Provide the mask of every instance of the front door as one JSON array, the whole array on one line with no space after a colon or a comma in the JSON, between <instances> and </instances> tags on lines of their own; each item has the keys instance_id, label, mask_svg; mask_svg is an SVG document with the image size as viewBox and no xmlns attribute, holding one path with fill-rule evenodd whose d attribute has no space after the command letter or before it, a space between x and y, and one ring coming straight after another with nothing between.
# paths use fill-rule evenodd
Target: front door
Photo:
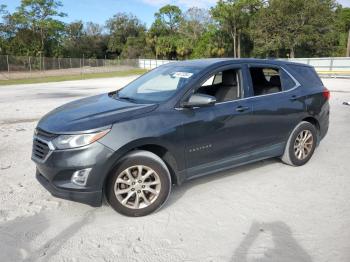
<instances>
[{"instance_id":1,"label":"front door","mask_svg":"<svg viewBox=\"0 0 350 262\"><path fill-rule=\"evenodd\" d=\"M188 178L203 175L210 172L227 166L234 156L240 155L251 150L249 142L253 133L251 125L250 117L252 113L252 108L249 103L249 100L242 99L246 90L244 68L237 67L219 69L212 75L209 76L194 92L213 96L218 100L216 104L212 106L188 109L183 109L184 119L185 154L187 163Z\"/></svg>"}]
</instances>

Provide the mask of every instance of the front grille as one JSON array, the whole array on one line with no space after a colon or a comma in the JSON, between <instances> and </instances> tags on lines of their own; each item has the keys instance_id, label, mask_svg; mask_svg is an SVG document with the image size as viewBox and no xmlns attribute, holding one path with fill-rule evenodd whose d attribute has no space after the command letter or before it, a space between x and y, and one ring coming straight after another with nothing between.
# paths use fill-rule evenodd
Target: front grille
<instances>
[{"instance_id":1,"label":"front grille","mask_svg":"<svg viewBox=\"0 0 350 262\"><path fill-rule=\"evenodd\" d=\"M34 138L33 143L33 147L32 156L40 160L45 160L50 151L50 149L47 143L43 141L36 138Z\"/></svg>"},{"instance_id":2,"label":"front grille","mask_svg":"<svg viewBox=\"0 0 350 262\"><path fill-rule=\"evenodd\" d=\"M55 134L50 133L43 130L39 128L37 128L36 131L36 136L40 137L47 140L51 140L56 137L58 136Z\"/></svg>"},{"instance_id":3,"label":"front grille","mask_svg":"<svg viewBox=\"0 0 350 262\"><path fill-rule=\"evenodd\" d=\"M35 134L33 140L32 156L33 160L37 160L40 162L44 162L52 151L54 149L51 141L59 135L51 133L50 133L39 128L35 129Z\"/></svg>"}]
</instances>

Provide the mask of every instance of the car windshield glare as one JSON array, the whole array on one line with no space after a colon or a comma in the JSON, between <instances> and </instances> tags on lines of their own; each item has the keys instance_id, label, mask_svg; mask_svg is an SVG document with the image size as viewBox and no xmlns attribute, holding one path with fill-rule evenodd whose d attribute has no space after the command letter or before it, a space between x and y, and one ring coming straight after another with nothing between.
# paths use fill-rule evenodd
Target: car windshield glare
<instances>
[{"instance_id":1,"label":"car windshield glare","mask_svg":"<svg viewBox=\"0 0 350 262\"><path fill-rule=\"evenodd\" d=\"M118 98L127 100L147 103L162 102L167 100L173 96L176 92L184 87L188 82L199 70L198 68L189 67L181 66L170 66L168 65L159 67L145 74L129 84L122 89L118 93Z\"/></svg>"}]
</instances>

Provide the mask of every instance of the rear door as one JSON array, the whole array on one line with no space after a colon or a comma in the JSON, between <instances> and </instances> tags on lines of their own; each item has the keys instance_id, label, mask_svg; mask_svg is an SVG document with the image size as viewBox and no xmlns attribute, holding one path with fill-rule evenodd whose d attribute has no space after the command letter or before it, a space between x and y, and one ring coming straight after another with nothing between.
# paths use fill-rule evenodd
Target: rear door
<instances>
[{"instance_id":1,"label":"rear door","mask_svg":"<svg viewBox=\"0 0 350 262\"><path fill-rule=\"evenodd\" d=\"M283 147L290 132L297 123L301 113L305 111L305 106L303 101L298 99L300 95L300 85L289 72L282 67L274 65L260 64L249 64L249 80L250 98L253 109L253 114L254 128L256 132L253 143L256 147L256 149L275 145Z\"/></svg>"}]
</instances>

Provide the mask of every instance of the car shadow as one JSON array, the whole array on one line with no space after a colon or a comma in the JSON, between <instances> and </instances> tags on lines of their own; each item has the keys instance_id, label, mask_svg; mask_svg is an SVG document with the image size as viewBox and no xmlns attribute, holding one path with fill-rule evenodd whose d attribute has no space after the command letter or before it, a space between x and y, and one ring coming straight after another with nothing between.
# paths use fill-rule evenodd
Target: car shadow
<instances>
[{"instance_id":1,"label":"car shadow","mask_svg":"<svg viewBox=\"0 0 350 262\"><path fill-rule=\"evenodd\" d=\"M277 222L263 223L253 222L248 233L240 244L236 249L232 258L232 262L281 262L279 261L288 262L313 262L310 256L301 245L300 246L294 237L291 230L288 225L280 221L275 221Z\"/></svg>"},{"instance_id":2,"label":"car shadow","mask_svg":"<svg viewBox=\"0 0 350 262\"><path fill-rule=\"evenodd\" d=\"M282 162L276 158L272 158L244 165L223 171L190 180L179 186L173 186L172 191L168 200L165 204L163 209L165 209L181 199L183 195L193 187L199 186L205 184L210 183L217 180L223 179L229 176L240 175L245 175L243 174L252 170L264 167L272 164Z\"/></svg>"},{"instance_id":3,"label":"car shadow","mask_svg":"<svg viewBox=\"0 0 350 262\"><path fill-rule=\"evenodd\" d=\"M95 217L95 210L91 210L86 212L76 221L68 225L51 238L44 242L39 243L39 247L34 249L32 243L38 240L35 240L52 225L53 221L43 213L38 213L32 216L26 217L20 217L10 221L0 223L0 261L39 261L37 260L47 261L59 251L65 243L77 233L80 229L93 221Z\"/></svg>"}]
</instances>

